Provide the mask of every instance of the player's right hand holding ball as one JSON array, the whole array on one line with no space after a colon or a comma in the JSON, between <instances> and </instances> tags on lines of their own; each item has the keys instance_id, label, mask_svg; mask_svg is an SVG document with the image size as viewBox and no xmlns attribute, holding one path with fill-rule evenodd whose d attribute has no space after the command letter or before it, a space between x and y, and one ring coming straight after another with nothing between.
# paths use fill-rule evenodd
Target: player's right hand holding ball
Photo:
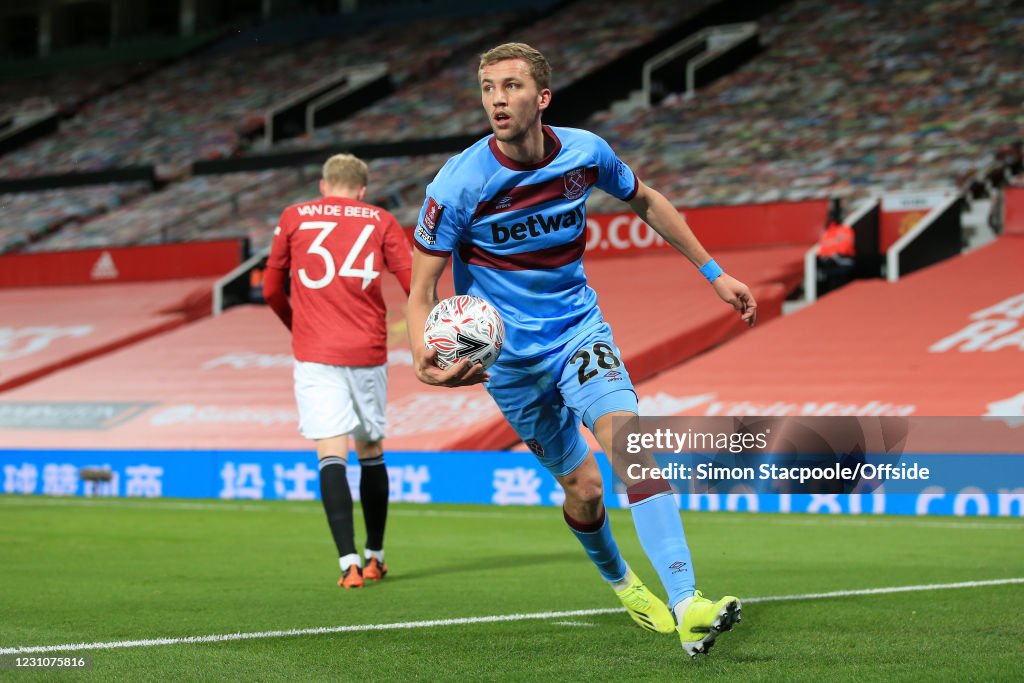
<instances>
[{"instance_id":1,"label":"player's right hand holding ball","mask_svg":"<svg viewBox=\"0 0 1024 683\"><path fill-rule=\"evenodd\" d=\"M490 379L490 375L480 362L471 362L465 359L458 360L445 370L441 370L436 363L437 351L433 346L425 345L413 350L413 360L414 372L419 380L429 385L451 387L467 386L485 382Z\"/></svg>"}]
</instances>

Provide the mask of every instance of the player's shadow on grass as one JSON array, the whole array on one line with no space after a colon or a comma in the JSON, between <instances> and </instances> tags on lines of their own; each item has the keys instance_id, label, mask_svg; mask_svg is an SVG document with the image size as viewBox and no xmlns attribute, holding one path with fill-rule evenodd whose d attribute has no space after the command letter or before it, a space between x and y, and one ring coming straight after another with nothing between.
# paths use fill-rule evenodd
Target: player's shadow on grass
<instances>
[{"instance_id":1,"label":"player's shadow on grass","mask_svg":"<svg viewBox=\"0 0 1024 683\"><path fill-rule=\"evenodd\" d=\"M436 578L439 571L445 574L470 573L481 573L523 568L533 568L540 565L559 564L579 565L581 558L579 551L573 550L556 553L524 553L499 556L489 555L475 559L471 558L455 560L446 565L432 566L389 574L386 580L390 583L394 580L413 580L423 577Z\"/></svg>"}]
</instances>

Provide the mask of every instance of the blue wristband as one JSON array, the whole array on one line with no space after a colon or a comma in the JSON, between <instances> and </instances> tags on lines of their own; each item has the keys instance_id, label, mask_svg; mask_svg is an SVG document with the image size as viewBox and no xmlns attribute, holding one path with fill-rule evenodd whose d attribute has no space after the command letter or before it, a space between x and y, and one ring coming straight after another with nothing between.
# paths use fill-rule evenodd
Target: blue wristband
<instances>
[{"instance_id":1,"label":"blue wristband","mask_svg":"<svg viewBox=\"0 0 1024 683\"><path fill-rule=\"evenodd\" d=\"M699 268L699 270L703 276L707 279L709 283L714 281L717 278L722 275L724 271L721 268L715 261L713 258Z\"/></svg>"}]
</instances>

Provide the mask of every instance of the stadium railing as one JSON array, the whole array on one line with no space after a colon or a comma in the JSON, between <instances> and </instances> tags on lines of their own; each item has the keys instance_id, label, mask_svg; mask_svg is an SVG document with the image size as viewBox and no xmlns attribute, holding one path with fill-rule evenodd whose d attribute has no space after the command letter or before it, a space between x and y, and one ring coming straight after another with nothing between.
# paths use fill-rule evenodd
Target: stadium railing
<instances>
[{"instance_id":1,"label":"stadium railing","mask_svg":"<svg viewBox=\"0 0 1024 683\"><path fill-rule=\"evenodd\" d=\"M395 89L386 65L368 65L361 68L351 70L353 80L348 84L324 93L309 103L305 109L305 134L312 135L316 127L327 125L353 113L392 93Z\"/></svg>"},{"instance_id":2,"label":"stadium railing","mask_svg":"<svg viewBox=\"0 0 1024 683\"><path fill-rule=\"evenodd\" d=\"M932 209L911 229L890 246L885 255L885 276L888 281L895 282L906 275L960 253L962 246L962 236L961 213L965 200L964 193L959 193L947 199Z\"/></svg>"},{"instance_id":3,"label":"stadium railing","mask_svg":"<svg viewBox=\"0 0 1024 683\"><path fill-rule=\"evenodd\" d=\"M55 109L49 113L28 121L19 122L16 118L11 120L9 126L3 128L0 134L0 155L4 154L28 143L56 132L59 126L59 116Z\"/></svg>"},{"instance_id":4,"label":"stadium railing","mask_svg":"<svg viewBox=\"0 0 1024 683\"><path fill-rule=\"evenodd\" d=\"M315 110L346 97L352 99L350 106L358 109L368 105L390 92L392 88L386 63L346 67L290 95L283 100L276 103L265 112L264 144L269 147L283 139L312 132L313 114ZM368 97L357 97L361 92ZM373 84L379 87L368 90ZM380 87L382 80L384 87Z\"/></svg>"},{"instance_id":5,"label":"stadium railing","mask_svg":"<svg viewBox=\"0 0 1024 683\"><path fill-rule=\"evenodd\" d=\"M652 58L643 65L642 76L643 101L649 106L655 106L670 92L682 91L691 96L699 86L698 70L707 68L736 51L740 53L729 59L731 70L750 57L759 49L760 39L756 22L745 22L705 28ZM723 74L722 69L715 69L715 77Z\"/></svg>"},{"instance_id":6,"label":"stadium railing","mask_svg":"<svg viewBox=\"0 0 1024 683\"><path fill-rule=\"evenodd\" d=\"M255 253L232 270L215 281L212 287L212 315L219 316L226 308L249 301L250 295L250 278L253 270L262 267L270 252L269 245Z\"/></svg>"}]
</instances>

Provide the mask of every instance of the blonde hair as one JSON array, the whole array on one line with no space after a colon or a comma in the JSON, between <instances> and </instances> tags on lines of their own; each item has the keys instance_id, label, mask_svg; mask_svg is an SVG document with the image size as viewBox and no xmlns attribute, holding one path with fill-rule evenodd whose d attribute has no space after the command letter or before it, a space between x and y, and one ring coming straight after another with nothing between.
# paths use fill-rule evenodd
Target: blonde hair
<instances>
[{"instance_id":1,"label":"blonde hair","mask_svg":"<svg viewBox=\"0 0 1024 683\"><path fill-rule=\"evenodd\" d=\"M496 62L514 59L522 59L528 64L530 73L540 90L550 88L551 74L551 67L547 60L542 53L529 45L524 43L504 43L480 55L479 70Z\"/></svg>"},{"instance_id":2,"label":"blonde hair","mask_svg":"<svg viewBox=\"0 0 1024 683\"><path fill-rule=\"evenodd\" d=\"M351 154L337 154L332 156L323 164L322 177L326 185L333 188L345 187L355 189L366 187L368 183L368 168L366 163Z\"/></svg>"}]
</instances>

